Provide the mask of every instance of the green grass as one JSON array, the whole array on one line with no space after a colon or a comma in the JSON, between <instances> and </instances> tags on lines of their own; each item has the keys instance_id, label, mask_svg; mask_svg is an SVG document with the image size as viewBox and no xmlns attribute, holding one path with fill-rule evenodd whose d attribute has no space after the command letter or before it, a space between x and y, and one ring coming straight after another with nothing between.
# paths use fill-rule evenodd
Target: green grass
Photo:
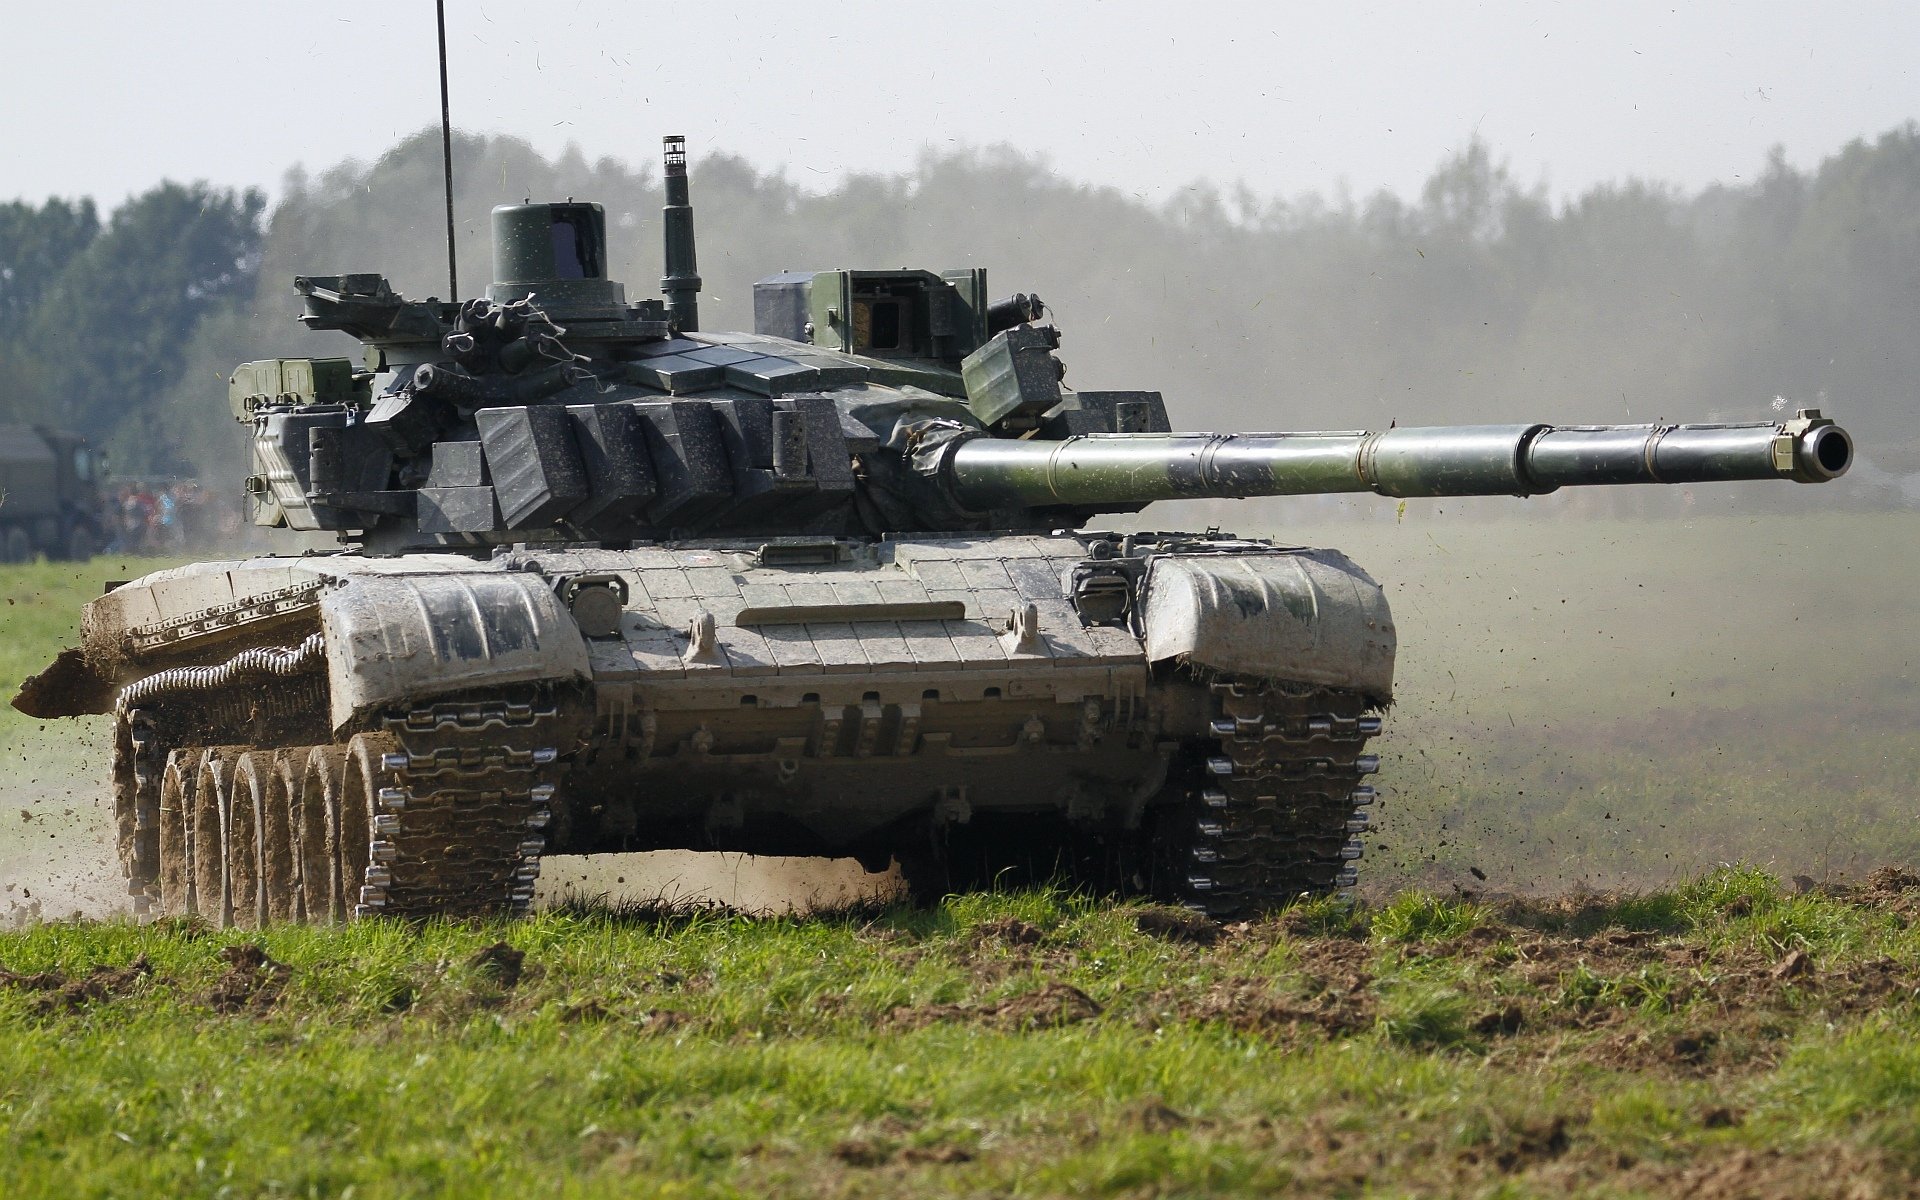
<instances>
[{"instance_id":1,"label":"green grass","mask_svg":"<svg viewBox=\"0 0 1920 1200\"><path fill-rule=\"evenodd\" d=\"M1618 923L1579 934L1556 908L1512 906L1426 925L1428 940L1405 939L1413 898L1353 913L1335 934L1311 911L1239 927L1212 947L1159 940L1136 929L1137 906L1110 906L1047 891L965 897L934 911L755 920L712 914L557 912L516 923L211 932L189 925L57 924L0 936L0 964L20 975L151 964L115 995L68 1004L46 989L0 985L0 1195L725 1195L1672 1194L1686 1174L1762 1154L1778 1181L1829 1163L1883 1184L1914 1179L1920 1155L1910 1116L1920 1092L1920 933L1909 925L1920 891L1892 901L1785 895L1761 872L1741 868L1632 904L1677 913L1674 932L1622 943ZM256 943L286 969L277 1001L218 1012L211 998L229 946ZM1822 934L1812 971L1776 979L1780 956L1754 931L1787 915ZM507 987L475 955L500 939L525 953L523 978ZM1093 1004L1020 1006L1022 996L1075 987Z\"/></svg>"}]
</instances>

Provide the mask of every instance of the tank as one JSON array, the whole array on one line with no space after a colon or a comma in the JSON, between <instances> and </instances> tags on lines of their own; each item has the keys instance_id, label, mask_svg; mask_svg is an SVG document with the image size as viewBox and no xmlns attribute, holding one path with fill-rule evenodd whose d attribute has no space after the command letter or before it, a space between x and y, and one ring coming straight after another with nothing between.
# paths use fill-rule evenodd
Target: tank
<instances>
[{"instance_id":1,"label":"tank","mask_svg":"<svg viewBox=\"0 0 1920 1200\"><path fill-rule=\"evenodd\" d=\"M374 273L297 278L306 326L357 337L363 359L272 359L240 366L228 398L253 435L252 505L258 525L339 539L339 550L188 565L120 585L87 606L83 642L23 687L14 705L39 717L114 714L112 779L119 851L137 907L231 923L524 911L546 856L671 848L853 857L875 872L896 864L921 896L1032 872L1237 917L1354 885L1379 759L1367 750L1392 699L1396 632L1382 588L1340 552L1209 533L1110 533L1088 524L1165 499L1373 491L1386 496L1531 495L1577 485L1835 479L1850 465L1848 435L1811 409L1774 424L1558 427L1536 424L1297 433L1174 433L1159 393L1070 389L1037 296L992 297L982 269L782 272L755 285L753 333L702 331L683 142L667 139L664 298L632 301L606 273L605 214L592 203L519 204L494 209L495 278L483 299L407 301Z\"/></svg>"}]
</instances>

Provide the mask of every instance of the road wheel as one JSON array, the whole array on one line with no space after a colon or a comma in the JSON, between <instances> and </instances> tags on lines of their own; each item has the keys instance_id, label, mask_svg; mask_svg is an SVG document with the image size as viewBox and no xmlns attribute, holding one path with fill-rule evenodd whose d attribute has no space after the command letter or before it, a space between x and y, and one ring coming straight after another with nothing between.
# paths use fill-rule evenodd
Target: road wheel
<instances>
[{"instance_id":1,"label":"road wheel","mask_svg":"<svg viewBox=\"0 0 1920 1200\"><path fill-rule=\"evenodd\" d=\"M339 849L341 890L349 916L375 915L385 904L388 879L384 865L370 879L372 814L377 810L379 791L389 776L383 764L386 755L399 749L393 737L383 734L358 734L349 744L344 786L341 791L337 835L334 840Z\"/></svg>"},{"instance_id":2,"label":"road wheel","mask_svg":"<svg viewBox=\"0 0 1920 1200\"><path fill-rule=\"evenodd\" d=\"M169 753L161 787L160 814L160 873L159 882L162 914L172 917L185 916L195 911L193 888L194 872L191 831L195 811L194 792L203 751L195 747Z\"/></svg>"},{"instance_id":3,"label":"road wheel","mask_svg":"<svg viewBox=\"0 0 1920 1200\"><path fill-rule=\"evenodd\" d=\"M255 844L257 848L259 919L264 923L286 923L298 919L297 872L286 762L296 755L304 761L307 750L303 748L297 751L254 751L244 756L238 772L254 802Z\"/></svg>"},{"instance_id":4,"label":"road wheel","mask_svg":"<svg viewBox=\"0 0 1920 1200\"><path fill-rule=\"evenodd\" d=\"M266 922L266 910L261 848L262 824L261 815L269 807L267 793L271 769L271 754L249 751L240 754L235 764L227 820L227 872L230 904L234 925L243 928L258 928Z\"/></svg>"},{"instance_id":5,"label":"road wheel","mask_svg":"<svg viewBox=\"0 0 1920 1200\"><path fill-rule=\"evenodd\" d=\"M347 748L332 745L314 748L305 764L300 792L299 838L304 898L308 921L344 921L351 910L343 884L341 806L347 767Z\"/></svg>"},{"instance_id":6,"label":"road wheel","mask_svg":"<svg viewBox=\"0 0 1920 1200\"><path fill-rule=\"evenodd\" d=\"M200 763L192 794L194 803L193 842L193 885L199 914L218 927L230 928L235 923L228 876L229 836L235 763L244 747L216 747L208 750Z\"/></svg>"}]
</instances>

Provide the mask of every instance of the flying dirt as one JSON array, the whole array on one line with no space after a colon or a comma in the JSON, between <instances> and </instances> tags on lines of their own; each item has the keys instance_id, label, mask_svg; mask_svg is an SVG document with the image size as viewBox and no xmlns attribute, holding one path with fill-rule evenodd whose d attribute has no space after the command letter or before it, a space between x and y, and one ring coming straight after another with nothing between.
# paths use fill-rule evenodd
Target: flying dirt
<instances>
[{"instance_id":1,"label":"flying dirt","mask_svg":"<svg viewBox=\"0 0 1920 1200\"><path fill-rule=\"evenodd\" d=\"M192 564L123 584L87 606L82 643L23 686L14 706L38 718L113 713L114 836L136 906L233 924L526 910L547 857L674 849L853 859L924 897L1025 873L1153 896L1226 919L1353 887L1378 759L1365 751L1392 699L1396 630L1381 587L1341 553L1209 533L1103 533L1087 526L1160 500L1367 492L1393 497L1540 495L1568 485L1836 479L1853 461L1849 436L1814 409L1774 423L1555 427L1541 424L1262 434L1176 434L1158 392L1072 390L1038 297L991 298L983 269L790 271L756 283L754 333L703 332L683 142L667 138L664 300L631 301L606 272L605 214L593 203L518 204L494 209L495 278L483 299L407 301L374 274L299 277L307 327L355 336L364 358L251 361L231 376L233 414L253 431L255 523L343 542L337 553Z\"/></svg>"}]
</instances>

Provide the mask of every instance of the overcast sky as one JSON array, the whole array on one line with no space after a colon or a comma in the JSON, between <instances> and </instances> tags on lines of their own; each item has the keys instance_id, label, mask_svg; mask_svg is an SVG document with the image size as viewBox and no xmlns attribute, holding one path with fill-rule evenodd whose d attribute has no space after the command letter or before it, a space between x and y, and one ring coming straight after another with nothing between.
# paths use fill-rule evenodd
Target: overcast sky
<instances>
[{"instance_id":1,"label":"overcast sky","mask_svg":"<svg viewBox=\"0 0 1920 1200\"><path fill-rule=\"evenodd\" d=\"M1645 176L1691 186L1750 177L1777 143L1797 166L1920 115L1920 3L1464 4L1057 2L934 4L856 0L769 4L450 1L451 102L457 128L520 135L550 154L575 141L590 157L654 158L662 133L688 134L694 152L723 147L820 188L847 172L909 169L920 149L1007 142L1043 154L1066 175L1162 198L1195 179L1244 183L1267 195L1389 188L1411 195L1437 161L1478 132L1526 183L1543 181L1561 198L1601 181ZM180 4L5 0L9 68L0 74L0 196L93 195L110 204L167 177L276 188L285 169L369 158L438 118L432 0L345 3L200 0Z\"/></svg>"}]
</instances>

